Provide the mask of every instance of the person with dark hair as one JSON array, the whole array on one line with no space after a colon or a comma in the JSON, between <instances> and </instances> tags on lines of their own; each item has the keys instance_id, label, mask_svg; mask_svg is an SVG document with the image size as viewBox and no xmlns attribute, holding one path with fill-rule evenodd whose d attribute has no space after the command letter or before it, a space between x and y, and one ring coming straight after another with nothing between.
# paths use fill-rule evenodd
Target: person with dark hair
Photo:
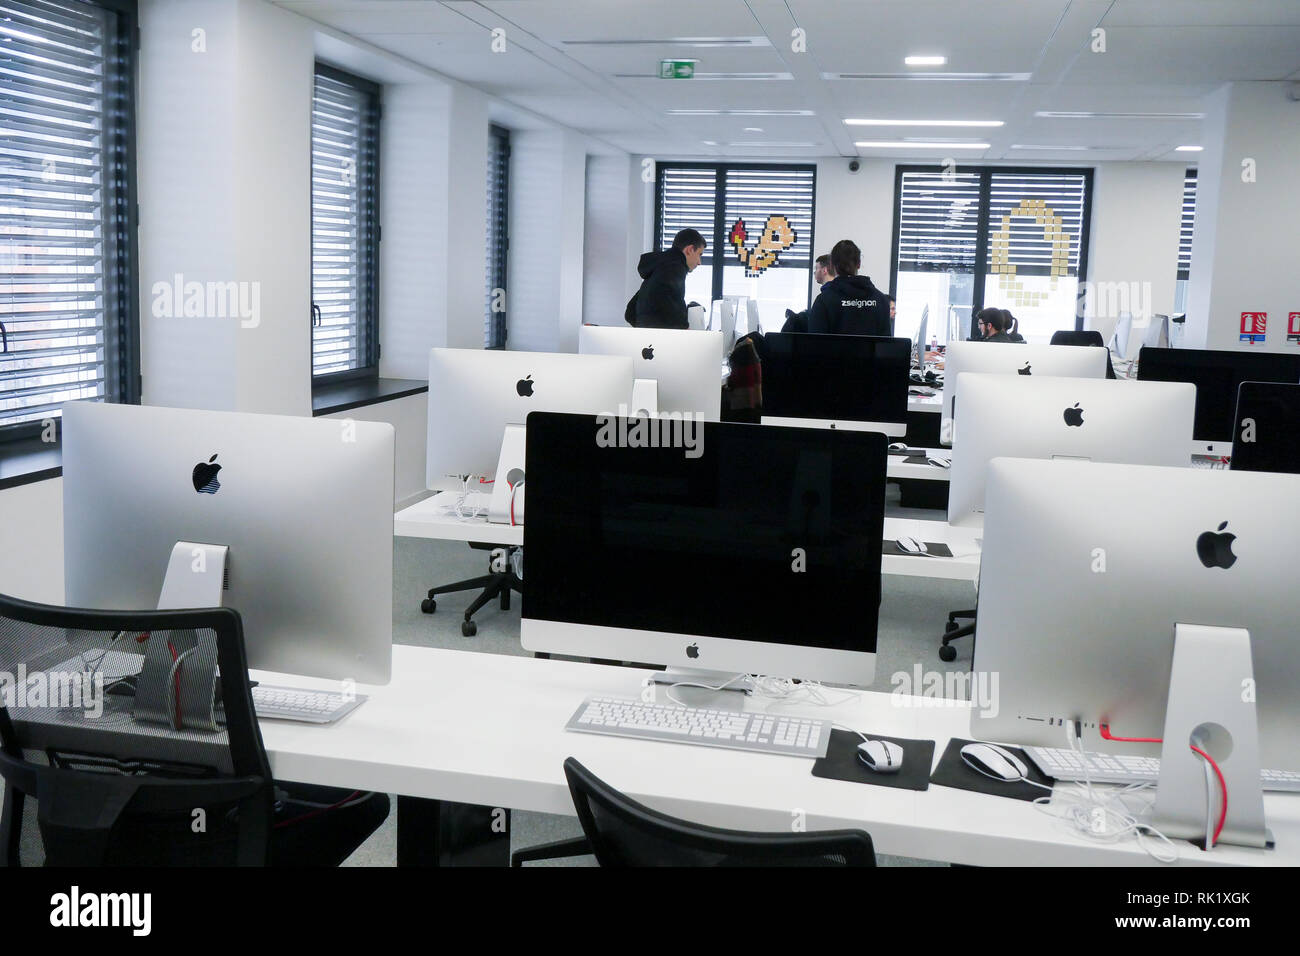
<instances>
[{"instance_id":1,"label":"person with dark hair","mask_svg":"<svg viewBox=\"0 0 1300 956\"><path fill-rule=\"evenodd\" d=\"M1010 342L1014 341L1006 334L1006 313L999 309L990 307L980 310L976 315L981 337L980 341L993 342Z\"/></svg>"},{"instance_id":2,"label":"person with dark hair","mask_svg":"<svg viewBox=\"0 0 1300 956\"><path fill-rule=\"evenodd\" d=\"M1026 339L1018 332L1018 321L1009 310L1003 309L1001 310L1004 320L1004 329L1009 339L1014 342L1024 344Z\"/></svg>"},{"instance_id":3,"label":"person with dark hair","mask_svg":"<svg viewBox=\"0 0 1300 956\"><path fill-rule=\"evenodd\" d=\"M788 308L785 313L786 321L781 330L784 333L808 333L808 310L796 313ZM815 259L814 278L821 288L835 276L835 272L831 265L830 256L824 254Z\"/></svg>"},{"instance_id":4,"label":"person with dark hair","mask_svg":"<svg viewBox=\"0 0 1300 956\"><path fill-rule=\"evenodd\" d=\"M887 336L891 335L892 323L890 319L889 296L874 286L869 277L860 275L861 252L851 240L839 240L832 249L830 259L836 276L824 286L809 311L808 328L809 332Z\"/></svg>"},{"instance_id":5,"label":"person with dark hair","mask_svg":"<svg viewBox=\"0 0 1300 956\"><path fill-rule=\"evenodd\" d=\"M638 264L638 273L643 281L638 291L629 301L625 310L625 321L637 328L689 328L688 307L698 304L685 302L685 283L687 274L699 266L707 243L697 230L688 228L677 232L671 249L660 252L648 252L642 255Z\"/></svg>"}]
</instances>

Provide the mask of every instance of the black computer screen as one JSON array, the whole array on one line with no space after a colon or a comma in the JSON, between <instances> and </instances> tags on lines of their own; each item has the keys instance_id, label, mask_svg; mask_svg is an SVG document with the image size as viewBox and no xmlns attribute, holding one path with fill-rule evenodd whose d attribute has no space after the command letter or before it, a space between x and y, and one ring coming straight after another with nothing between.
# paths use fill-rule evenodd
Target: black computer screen
<instances>
[{"instance_id":1,"label":"black computer screen","mask_svg":"<svg viewBox=\"0 0 1300 956\"><path fill-rule=\"evenodd\" d=\"M891 423L906 423L912 343L910 339L809 333L775 333L765 336L762 371L763 412L766 416Z\"/></svg>"},{"instance_id":2,"label":"black computer screen","mask_svg":"<svg viewBox=\"0 0 1300 956\"><path fill-rule=\"evenodd\" d=\"M1239 386L1245 381L1299 383L1300 379L1300 354L1216 350L1174 349L1143 347L1139 353L1138 380L1145 380L1193 383L1197 389L1193 438L1197 441L1231 443L1234 435L1234 416Z\"/></svg>"},{"instance_id":3,"label":"black computer screen","mask_svg":"<svg viewBox=\"0 0 1300 956\"><path fill-rule=\"evenodd\" d=\"M701 422L698 448L610 446L605 417L539 413L527 417L527 517L524 529L525 581L522 616L532 619L874 653L880 592L887 439L878 433Z\"/></svg>"},{"instance_id":4,"label":"black computer screen","mask_svg":"<svg viewBox=\"0 0 1300 956\"><path fill-rule=\"evenodd\" d=\"M1300 384L1244 382L1240 387L1235 419L1235 432L1230 469L1235 470L1273 472L1300 474Z\"/></svg>"}]
</instances>

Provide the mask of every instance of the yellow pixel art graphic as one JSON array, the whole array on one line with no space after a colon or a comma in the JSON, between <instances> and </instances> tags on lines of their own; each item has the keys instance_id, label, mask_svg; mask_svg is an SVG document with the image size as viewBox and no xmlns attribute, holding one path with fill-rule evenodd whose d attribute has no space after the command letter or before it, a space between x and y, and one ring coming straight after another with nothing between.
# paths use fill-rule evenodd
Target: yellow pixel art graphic
<instances>
[{"instance_id":1,"label":"yellow pixel art graphic","mask_svg":"<svg viewBox=\"0 0 1300 956\"><path fill-rule=\"evenodd\" d=\"M1071 238L1062 225L1062 219L1041 199L1024 199L1010 214L1003 216L1000 229L992 235L990 253L990 271L999 276L999 289L1006 294L1006 300L1018 307L1032 308L1048 298L1050 293L1025 289L1023 284L1016 276L1016 266L1009 261L1012 217L1032 217L1043 230L1043 239L1052 244L1050 291L1057 291L1059 277L1067 276Z\"/></svg>"},{"instance_id":2,"label":"yellow pixel art graphic","mask_svg":"<svg viewBox=\"0 0 1300 956\"><path fill-rule=\"evenodd\" d=\"M729 233L729 240L736 250L737 259L746 267L746 277L757 277L768 268L778 265L779 254L797 243L797 233L784 215L771 215L766 221L762 233L752 247L745 246L748 236L744 220L739 218Z\"/></svg>"}]
</instances>

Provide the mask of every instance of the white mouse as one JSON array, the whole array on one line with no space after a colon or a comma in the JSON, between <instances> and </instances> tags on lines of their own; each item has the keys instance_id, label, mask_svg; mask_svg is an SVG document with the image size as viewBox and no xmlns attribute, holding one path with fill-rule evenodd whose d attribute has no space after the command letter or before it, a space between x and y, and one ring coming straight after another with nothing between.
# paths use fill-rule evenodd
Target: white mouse
<instances>
[{"instance_id":1,"label":"white mouse","mask_svg":"<svg viewBox=\"0 0 1300 956\"><path fill-rule=\"evenodd\" d=\"M931 457L927 457L927 461L930 465L945 468L951 468L951 460L949 459Z\"/></svg>"},{"instance_id":2,"label":"white mouse","mask_svg":"<svg viewBox=\"0 0 1300 956\"><path fill-rule=\"evenodd\" d=\"M900 536L896 541L898 548L903 551L910 554L925 554L929 552L925 543L913 537L907 536Z\"/></svg>"},{"instance_id":3,"label":"white mouse","mask_svg":"<svg viewBox=\"0 0 1300 956\"><path fill-rule=\"evenodd\" d=\"M889 444L889 450L896 451L908 451L907 443L897 442Z\"/></svg>"},{"instance_id":4,"label":"white mouse","mask_svg":"<svg viewBox=\"0 0 1300 956\"><path fill-rule=\"evenodd\" d=\"M1024 763L1015 755L1003 748L992 744L980 743L972 743L962 746L960 753L963 761L974 770L993 779L1009 782L1014 782L1027 778L1028 771Z\"/></svg>"},{"instance_id":5,"label":"white mouse","mask_svg":"<svg viewBox=\"0 0 1300 956\"><path fill-rule=\"evenodd\" d=\"M902 765L904 754L903 748L899 745L890 741L880 740L868 740L858 745L858 759L872 770L879 773L895 773L899 771Z\"/></svg>"}]
</instances>

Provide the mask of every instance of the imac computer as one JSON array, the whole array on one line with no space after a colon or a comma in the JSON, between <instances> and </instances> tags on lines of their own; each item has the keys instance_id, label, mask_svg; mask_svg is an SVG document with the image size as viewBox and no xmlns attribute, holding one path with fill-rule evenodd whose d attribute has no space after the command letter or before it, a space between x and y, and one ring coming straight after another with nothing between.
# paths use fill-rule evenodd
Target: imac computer
<instances>
[{"instance_id":1,"label":"imac computer","mask_svg":"<svg viewBox=\"0 0 1300 956\"><path fill-rule=\"evenodd\" d=\"M764 337L763 378L763 424L829 428L881 432L892 437L902 437L906 431L910 362L912 342L905 338L807 333L772 333Z\"/></svg>"},{"instance_id":2,"label":"imac computer","mask_svg":"<svg viewBox=\"0 0 1300 956\"><path fill-rule=\"evenodd\" d=\"M579 331L579 350L581 354L626 356L632 359L635 379L656 381L658 411L702 415L706 420L717 421L720 416L721 392L718 373L723 361L722 333L672 329L642 329L622 327L582 326Z\"/></svg>"},{"instance_id":3,"label":"imac computer","mask_svg":"<svg viewBox=\"0 0 1300 956\"><path fill-rule=\"evenodd\" d=\"M1085 346L1072 346L968 341L950 343L945 355L943 406L941 414L941 439L943 444L950 444L959 382L957 377L963 372L1017 374L1023 377L1043 377L1104 378L1108 356L1106 350Z\"/></svg>"},{"instance_id":4,"label":"imac computer","mask_svg":"<svg viewBox=\"0 0 1300 956\"><path fill-rule=\"evenodd\" d=\"M722 332L724 353L729 356L735 345L737 324L736 301L734 297L713 300L708 328L709 331L718 331Z\"/></svg>"},{"instance_id":5,"label":"imac computer","mask_svg":"<svg viewBox=\"0 0 1300 956\"><path fill-rule=\"evenodd\" d=\"M1128 312L1121 312L1117 322L1107 346L1118 361L1122 362L1127 360L1133 325L1133 315Z\"/></svg>"},{"instance_id":6,"label":"imac computer","mask_svg":"<svg viewBox=\"0 0 1300 956\"><path fill-rule=\"evenodd\" d=\"M1169 316L1165 314L1155 314L1151 318L1144 335L1143 342L1144 347L1169 348Z\"/></svg>"},{"instance_id":7,"label":"imac computer","mask_svg":"<svg viewBox=\"0 0 1300 956\"><path fill-rule=\"evenodd\" d=\"M1235 470L1300 474L1300 384L1243 382L1239 388L1230 469Z\"/></svg>"},{"instance_id":8,"label":"imac computer","mask_svg":"<svg viewBox=\"0 0 1300 956\"><path fill-rule=\"evenodd\" d=\"M384 423L79 402L64 405L63 470L65 592L69 606L118 610L229 606L242 615L249 667L304 676L384 683L390 679L392 644L392 540L394 484L394 428Z\"/></svg>"},{"instance_id":9,"label":"imac computer","mask_svg":"<svg viewBox=\"0 0 1300 956\"><path fill-rule=\"evenodd\" d=\"M1218 788L1189 743L1197 742L1219 764L1229 796L1223 840L1264 845L1260 770L1300 771L1300 641L1296 640L1295 542L1300 539L1300 476L1277 474L1000 458L991 463L979 591L979 635L971 674L998 675L998 707L972 711L972 737L1064 749L1069 728L1079 727L1084 751L1161 757L1154 824L1168 836L1194 837L1206 831L1207 789L1217 804ZM1107 740L1101 726L1111 738L1151 738L1162 743Z\"/></svg>"},{"instance_id":10,"label":"imac computer","mask_svg":"<svg viewBox=\"0 0 1300 956\"><path fill-rule=\"evenodd\" d=\"M627 356L585 355L514 351L432 348L430 355L428 405L427 488L447 488L450 476L494 475L503 480L515 469L524 469L524 428L528 414L537 410L616 415L631 409L634 381L633 360ZM509 513L500 514L500 498L494 489L493 520L509 520Z\"/></svg>"},{"instance_id":11,"label":"imac computer","mask_svg":"<svg viewBox=\"0 0 1300 956\"><path fill-rule=\"evenodd\" d=\"M628 660L735 675L742 672L867 686L874 679L884 514L886 438L876 433L705 423L695 450L660 441L658 448L598 440L603 424L598 417L538 413L529 418L528 441L533 517L523 526L528 585L523 598L521 636L524 649L593 658ZM853 595L854 613L845 613L845 595Z\"/></svg>"},{"instance_id":12,"label":"imac computer","mask_svg":"<svg viewBox=\"0 0 1300 956\"><path fill-rule=\"evenodd\" d=\"M923 310L914 343L915 351L915 364L923 369L925 365L925 354L927 347L927 341L929 308L927 303Z\"/></svg>"},{"instance_id":13,"label":"imac computer","mask_svg":"<svg viewBox=\"0 0 1300 956\"><path fill-rule=\"evenodd\" d=\"M1196 418L1189 454L1219 456L1231 454L1235 431L1233 419L1240 385L1244 381L1300 384L1300 352L1287 353L1232 350L1167 349L1145 347L1140 351L1137 378L1141 380L1188 382L1197 387Z\"/></svg>"},{"instance_id":14,"label":"imac computer","mask_svg":"<svg viewBox=\"0 0 1300 956\"><path fill-rule=\"evenodd\" d=\"M962 373L962 415L955 424L947 518L951 526L980 526L984 519L988 462L997 457L1076 460L1183 467L1190 465L1186 447L1191 434L1195 400L1194 388L1181 383L1133 383L1075 378L1031 378L1021 381L1005 375Z\"/></svg>"}]
</instances>

